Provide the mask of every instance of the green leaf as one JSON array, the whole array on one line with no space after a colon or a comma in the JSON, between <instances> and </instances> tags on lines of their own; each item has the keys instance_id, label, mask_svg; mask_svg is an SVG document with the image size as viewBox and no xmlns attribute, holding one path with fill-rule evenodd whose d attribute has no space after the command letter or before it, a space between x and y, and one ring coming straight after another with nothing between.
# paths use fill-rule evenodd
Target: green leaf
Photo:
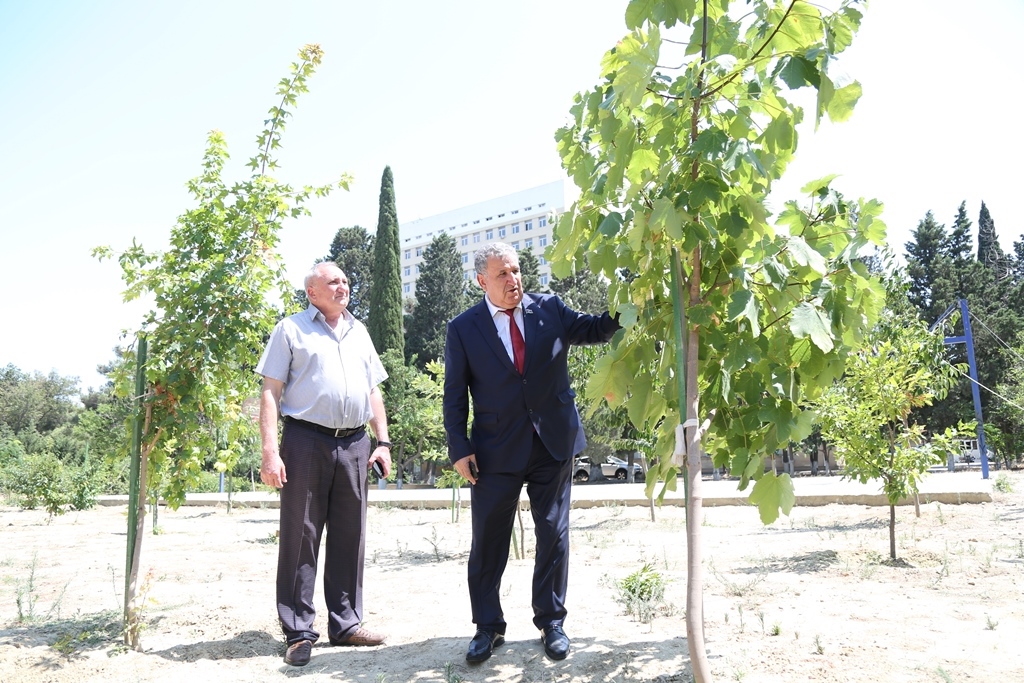
<instances>
[{"instance_id":1,"label":"green leaf","mask_svg":"<svg viewBox=\"0 0 1024 683\"><path fill-rule=\"evenodd\" d=\"M793 483L788 474L782 474L777 476L773 473L768 472L757 481L751 491L749 498L750 502L758 507L761 521L766 525L771 524L778 519L780 510L784 514L789 515L795 502L795 493Z\"/></svg>"},{"instance_id":2,"label":"green leaf","mask_svg":"<svg viewBox=\"0 0 1024 683\"><path fill-rule=\"evenodd\" d=\"M662 232L666 234L671 238L677 240L682 238L682 226L680 218L676 211L672 202L666 198L660 198L654 201L654 206L649 223L652 232Z\"/></svg>"},{"instance_id":3,"label":"green leaf","mask_svg":"<svg viewBox=\"0 0 1024 683\"><path fill-rule=\"evenodd\" d=\"M827 353L833 349L834 344L828 320L818 308L807 302L802 302L793 309L790 328L795 337L800 338L809 337L818 348Z\"/></svg>"},{"instance_id":4,"label":"green leaf","mask_svg":"<svg viewBox=\"0 0 1024 683\"><path fill-rule=\"evenodd\" d=\"M612 212L607 215L604 218L598 226L598 230L607 237L614 237L619 231L623 224L623 220L622 215L617 212Z\"/></svg>"},{"instance_id":5,"label":"green leaf","mask_svg":"<svg viewBox=\"0 0 1024 683\"><path fill-rule=\"evenodd\" d=\"M760 329L758 321L758 309L756 300L752 293L748 290L739 290L734 292L729 301L728 308L729 320L734 321L740 318L746 319L750 324L752 336L756 337L760 335Z\"/></svg>"},{"instance_id":6,"label":"green leaf","mask_svg":"<svg viewBox=\"0 0 1024 683\"><path fill-rule=\"evenodd\" d=\"M862 95L862 87L857 81L834 91L828 103L827 110L829 118L836 123L842 122L848 120L852 114L855 106Z\"/></svg>"},{"instance_id":7,"label":"green leaf","mask_svg":"<svg viewBox=\"0 0 1024 683\"><path fill-rule=\"evenodd\" d=\"M822 255L815 250L811 248L803 238L798 235L788 238L788 248L794 259L801 266L809 267L816 272L823 275L827 269L826 261Z\"/></svg>"}]
</instances>

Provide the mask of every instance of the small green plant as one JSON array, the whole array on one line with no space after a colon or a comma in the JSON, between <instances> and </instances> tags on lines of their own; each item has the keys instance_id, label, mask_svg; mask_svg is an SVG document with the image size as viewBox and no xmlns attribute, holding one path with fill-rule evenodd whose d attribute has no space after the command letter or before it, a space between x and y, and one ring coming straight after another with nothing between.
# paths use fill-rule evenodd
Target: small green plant
<instances>
[{"instance_id":1,"label":"small green plant","mask_svg":"<svg viewBox=\"0 0 1024 683\"><path fill-rule=\"evenodd\" d=\"M432 546L434 557L436 562L441 562L447 559L447 554L442 551L440 547L441 542L444 540L443 537L438 537L438 535L436 527L432 527L432 532L431 537L424 537Z\"/></svg>"},{"instance_id":2,"label":"small green plant","mask_svg":"<svg viewBox=\"0 0 1024 683\"><path fill-rule=\"evenodd\" d=\"M1024 559L1024 539L1018 541L1017 558L1021 558Z\"/></svg>"},{"instance_id":3,"label":"small green plant","mask_svg":"<svg viewBox=\"0 0 1024 683\"><path fill-rule=\"evenodd\" d=\"M820 635L816 635L814 640L815 646L815 653L819 655L824 655L824 648L821 639Z\"/></svg>"},{"instance_id":4,"label":"small green plant","mask_svg":"<svg viewBox=\"0 0 1024 683\"><path fill-rule=\"evenodd\" d=\"M36 594L35 577L35 573L37 565L37 553L34 553L29 568L28 578L24 581L19 581L16 587L16 604L18 616L17 621L21 623L35 620L35 605L38 598Z\"/></svg>"},{"instance_id":5,"label":"small green plant","mask_svg":"<svg viewBox=\"0 0 1024 683\"><path fill-rule=\"evenodd\" d=\"M376 683L387 683L387 678L386 674L382 673L378 673L376 676Z\"/></svg>"},{"instance_id":6,"label":"small green plant","mask_svg":"<svg viewBox=\"0 0 1024 683\"><path fill-rule=\"evenodd\" d=\"M664 603L665 579L648 562L640 569L619 582L617 586L619 593L618 601L624 605L627 614L636 617L643 623L650 623L653 619L655 612Z\"/></svg>"},{"instance_id":7,"label":"small green plant","mask_svg":"<svg viewBox=\"0 0 1024 683\"><path fill-rule=\"evenodd\" d=\"M937 673L942 679L946 683L953 683L953 679L951 677L942 667L937 667Z\"/></svg>"},{"instance_id":8,"label":"small green plant","mask_svg":"<svg viewBox=\"0 0 1024 683\"><path fill-rule=\"evenodd\" d=\"M464 679L455 670L454 664L450 662L446 662L444 665L444 683L463 683Z\"/></svg>"},{"instance_id":9,"label":"small green plant","mask_svg":"<svg viewBox=\"0 0 1024 683\"><path fill-rule=\"evenodd\" d=\"M769 635L773 636L777 636L781 635L781 624L778 622L773 623Z\"/></svg>"},{"instance_id":10,"label":"small green plant","mask_svg":"<svg viewBox=\"0 0 1024 683\"><path fill-rule=\"evenodd\" d=\"M986 615L986 630L995 630L998 625L998 621L994 619L988 615Z\"/></svg>"},{"instance_id":11,"label":"small green plant","mask_svg":"<svg viewBox=\"0 0 1024 683\"><path fill-rule=\"evenodd\" d=\"M738 605L737 608L739 620L739 625L740 631L742 634L745 630L745 625L743 615L743 609L742 605Z\"/></svg>"},{"instance_id":12,"label":"small green plant","mask_svg":"<svg viewBox=\"0 0 1024 683\"><path fill-rule=\"evenodd\" d=\"M943 513L942 507L940 503L936 502L936 506L938 518L939 525L945 525L945 519Z\"/></svg>"},{"instance_id":13,"label":"small green plant","mask_svg":"<svg viewBox=\"0 0 1024 683\"><path fill-rule=\"evenodd\" d=\"M1003 493L1011 493L1014 491L1012 482L1006 473L1000 473L995 479L993 483L993 489L998 492Z\"/></svg>"},{"instance_id":14,"label":"small green plant","mask_svg":"<svg viewBox=\"0 0 1024 683\"><path fill-rule=\"evenodd\" d=\"M756 613L759 620L762 634L766 633L765 632L765 616L764 611L760 610Z\"/></svg>"}]
</instances>

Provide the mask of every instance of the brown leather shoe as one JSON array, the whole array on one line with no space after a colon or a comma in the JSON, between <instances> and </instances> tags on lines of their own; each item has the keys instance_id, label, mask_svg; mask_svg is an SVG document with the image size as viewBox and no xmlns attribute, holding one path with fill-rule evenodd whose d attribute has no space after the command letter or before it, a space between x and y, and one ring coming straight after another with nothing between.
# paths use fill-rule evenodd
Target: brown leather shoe
<instances>
[{"instance_id":1,"label":"brown leather shoe","mask_svg":"<svg viewBox=\"0 0 1024 683\"><path fill-rule=\"evenodd\" d=\"M290 645L287 649L284 658L284 662L289 665L299 667L307 665L310 661L312 642L308 640L300 640Z\"/></svg>"},{"instance_id":2,"label":"brown leather shoe","mask_svg":"<svg viewBox=\"0 0 1024 683\"><path fill-rule=\"evenodd\" d=\"M376 646L384 643L386 639L385 635L379 634L362 627L360 627L345 639L330 639L331 644L337 646Z\"/></svg>"}]
</instances>

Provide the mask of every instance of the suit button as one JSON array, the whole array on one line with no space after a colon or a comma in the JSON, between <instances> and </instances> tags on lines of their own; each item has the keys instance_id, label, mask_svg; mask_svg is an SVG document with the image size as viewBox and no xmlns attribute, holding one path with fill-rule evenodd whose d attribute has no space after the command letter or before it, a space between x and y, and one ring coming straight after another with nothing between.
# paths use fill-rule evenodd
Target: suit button
<instances>
[{"instance_id":1,"label":"suit button","mask_svg":"<svg viewBox=\"0 0 1024 683\"><path fill-rule=\"evenodd\" d=\"M527 384L527 380L524 378L522 382L525 386Z\"/></svg>"}]
</instances>

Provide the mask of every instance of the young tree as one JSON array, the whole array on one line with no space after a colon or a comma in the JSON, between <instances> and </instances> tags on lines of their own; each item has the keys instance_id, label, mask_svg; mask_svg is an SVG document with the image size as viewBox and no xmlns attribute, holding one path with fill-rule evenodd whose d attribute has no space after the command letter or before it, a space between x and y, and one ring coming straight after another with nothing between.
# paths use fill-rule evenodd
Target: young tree
<instances>
[{"instance_id":1,"label":"young tree","mask_svg":"<svg viewBox=\"0 0 1024 683\"><path fill-rule=\"evenodd\" d=\"M201 174L187 184L196 204L177 219L167 252L149 252L137 243L117 257L126 286L125 300L152 296L154 307L145 316L137 336L146 338L149 352L145 368L145 424L142 436L143 452L140 490L146 491L147 472L165 484L163 495L174 508L183 502L186 489L200 471L208 453L215 452L220 468L230 469L257 428L242 403L259 392L259 381L253 370L256 358L280 313L269 297L276 286L281 301L290 301L291 289L276 250L284 220L308 214L307 201L348 185L347 175L334 185L296 189L270 176L277 165L274 156L297 96L307 91L306 82L322 59L322 51L318 45L306 45L278 88L279 104L270 108L265 128L257 138L258 152L248 162L253 174L245 181L228 183L222 175L228 156L225 138L219 130L209 133ZM138 563L132 563L131 589L126 592L126 643L141 648L139 624L131 622ZM93 250L100 260L114 255L109 246ZM126 353L126 364L134 366L136 348Z\"/></svg>"},{"instance_id":2,"label":"young tree","mask_svg":"<svg viewBox=\"0 0 1024 683\"><path fill-rule=\"evenodd\" d=\"M368 331L378 353L382 355L389 350L396 350L399 357L404 358L404 339L402 327L403 312L400 267L400 241L392 171L389 166L383 171L379 201L379 214L374 252L372 275L373 286L370 296Z\"/></svg>"},{"instance_id":3,"label":"young tree","mask_svg":"<svg viewBox=\"0 0 1024 683\"><path fill-rule=\"evenodd\" d=\"M916 496L918 481L932 465L943 464L948 453L956 449L962 428L927 435L923 425L909 421L911 411L943 397L959 378L958 369L945 362L942 335L929 333L925 324L915 319L888 314L870 340L870 347L849 359L844 377L813 403L821 419L821 433L844 463L843 476L864 483L878 479L889 502L889 537L890 559L896 560L895 506L909 496Z\"/></svg>"},{"instance_id":4,"label":"young tree","mask_svg":"<svg viewBox=\"0 0 1024 683\"><path fill-rule=\"evenodd\" d=\"M730 2L631 0L625 12L630 33L603 57L600 86L575 98L572 123L556 133L562 161L582 195L559 220L551 262L556 275L564 276L583 261L610 281L609 299L626 330L597 365L586 394L625 407L640 433L658 430L656 473L674 487L676 464L685 464L687 495L687 641L696 682L711 680L703 641L701 532L701 443L708 444L717 465L728 464L743 488L756 479L751 496L766 523L790 509L794 498L789 477L764 474L765 454L810 434L811 419L799 405L841 375L846 355L859 346L884 302L884 290L859 259L886 238L876 201L849 202L830 186L832 176L805 185L811 204L802 208L791 201L773 223L764 199L793 156L803 109L786 91L809 87L815 95L814 119L846 120L861 92L859 83L836 83L829 74L836 56L849 46L862 18L857 2L843 2L830 14L811 2L752 0L735 9Z\"/></svg>"},{"instance_id":5,"label":"young tree","mask_svg":"<svg viewBox=\"0 0 1024 683\"><path fill-rule=\"evenodd\" d=\"M364 323L368 318L372 286L372 276L375 238L363 228L356 226L339 228L333 240L330 249L324 260L333 261L348 276L350 288L350 300L347 311Z\"/></svg>"},{"instance_id":6,"label":"young tree","mask_svg":"<svg viewBox=\"0 0 1024 683\"><path fill-rule=\"evenodd\" d=\"M412 313L407 319L406 354L408 363L416 356L416 366L422 371L430 362L443 359L446 328L447 323L466 308L463 268L454 237L443 231L433 239L424 252L424 259L416 286L416 303Z\"/></svg>"}]
</instances>

